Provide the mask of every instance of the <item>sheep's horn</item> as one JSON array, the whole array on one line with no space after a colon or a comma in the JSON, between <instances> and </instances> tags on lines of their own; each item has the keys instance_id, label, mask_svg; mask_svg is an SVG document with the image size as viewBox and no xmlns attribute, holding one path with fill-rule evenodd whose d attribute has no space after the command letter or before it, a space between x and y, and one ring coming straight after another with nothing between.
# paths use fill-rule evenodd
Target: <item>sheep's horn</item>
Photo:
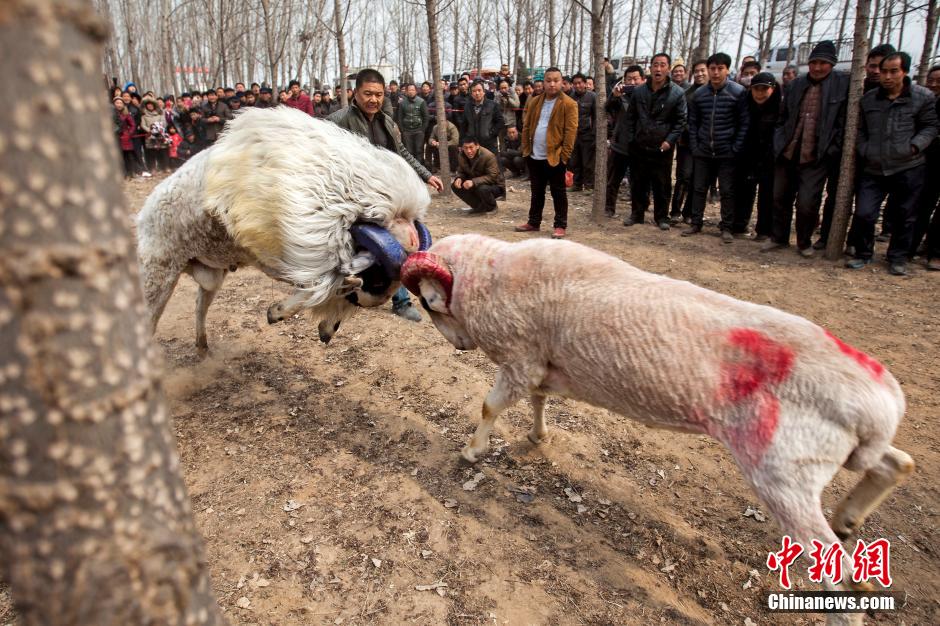
<instances>
[{"instance_id":1,"label":"sheep's horn","mask_svg":"<svg viewBox=\"0 0 940 626\"><path fill-rule=\"evenodd\" d=\"M355 223L350 228L350 232L358 245L364 248L373 255L383 269L387 276L393 280L398 280L402 264L408 255L403 246L385 228L369 223Z\"/></svg>"},{"instance_id":2,"label":"sheep's horn","mask_svg":"<svg viewBox=\"0 0 940 626\"><path fill-rule=\"evenodd\" d=\"M424 224L419 221L415 220L414 225L417 231L419 239L419 251L426 251L432 246L432 237L430 231Z\"/></svg>"},{"instance_id":3,"label":"sheep's horn","mask_svg":"<svg viewBox=\"0 0 940 626\"><path fill-rule=\"evenodd\" d=\"M410 254L401 268L401 283L414 294L420 296L420 280L425 279L436 280L441 286L445 293L448 308L450 304L453 282L453 276L445 261L437 254L425 251L420 251Z\"/></svg>"}]
</instances>

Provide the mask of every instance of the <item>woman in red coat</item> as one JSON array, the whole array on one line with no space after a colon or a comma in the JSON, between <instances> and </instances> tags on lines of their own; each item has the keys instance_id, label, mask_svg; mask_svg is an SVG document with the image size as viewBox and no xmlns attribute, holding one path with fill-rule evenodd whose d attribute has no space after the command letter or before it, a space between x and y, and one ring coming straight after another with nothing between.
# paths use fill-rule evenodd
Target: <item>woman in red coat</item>
<instances>
[{"instance_id":1,"label":"woman in red coat","mask_svg":"<svg viewBox=\"0 0 940 626\"><path fill-rule=\"evenodd\" d=\"M125 178L132 178L135 173L135 159L133 143L133 136L136 130L136 124L132 116L128 111L123 100L119 97L115 97L113 100L114 111L113 116L115 133L122 152L124 166Z\"/></svg>"}]
</instances>

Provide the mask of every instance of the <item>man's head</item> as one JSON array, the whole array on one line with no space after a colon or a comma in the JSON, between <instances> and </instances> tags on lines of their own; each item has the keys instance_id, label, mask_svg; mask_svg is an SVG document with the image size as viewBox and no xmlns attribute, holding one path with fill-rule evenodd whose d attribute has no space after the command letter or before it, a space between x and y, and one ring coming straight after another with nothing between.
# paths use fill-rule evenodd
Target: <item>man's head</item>
<instances>
[{"instance_id":1,"label":"man's head","mask_svg":"<svg viewBox=\"0 0 940 626\"><path fill-rule=\"evenodd\" d=\"M510 81L503 79L499 81L498 86L499 91L504 94L510 94Z\"/></svg>"},{"instance_id":2,"label":"man's head","mask_svg":"<svg viewBox=\"0 0 940 626\"><path fill-rule=\"evenodd\" d=\"M482 103L485 97L485 93L484 86L482 81L476 81L471 88L470 91L471 96L474 102L478 104Z\"/></svg>"},{"instance_id":3,"label":"man's head","mask_svg":"<svg viewBox=\"0 0 940 626\"><path fill-rule=\"evenodd\" d=\"M394 94L398 92L399 90L399 85L397 81L395 80L391 80L388 84L388 89L390 94Z\"/></svg>"},{"instance_id":4,"label":"man's head","mask_svg":"<svg viewBox=\"0 0 940 626\"><path fill-rule=\"evenodd\" d=\"M669 67L671 63L671 58L665 51L654 55L651 60L650 69L650 76L653 83L659 85L665 82L669 74Z\"/></svg>"},{"instance_id":5,"label":"man's head","mask_svg":"<svg viewBox=\"0 0 940 626\"><path fill-rule=\"evenodd\" d=\"M878 81L880 72L880 63L888 55L896 52L894 46L888 43L884 43L874 47L869 52L866 61L866 79L872 82Z\"/></svg>"},{"instance_id":6,"label":"man's head","mask_svg":"<svg viewBox=\"0 0 940 626\"><path fill-rule=\"evenodd\" d=\"M671 76L672 80L678 84L686 83L685 82L687 79L687 70L686 66L681 63L676 63L673 67L671 71Z\"/></svg>"},{"instance_id":7,"label":"man's head","mask_svg":"<svg viewBox=\"0 0 940 626\"><path fill-rule=\"evenodd\" d=\"M127 91L123 91L125 92L122 92L121 97L125 104L126 105L131 103L131 92Z\"/></svg>"},{"instance_id":8,"label":"man's head","mask_svg":"<svg viewBox=\"0 0 940 626\"><path fill-rule=\"evenodd\" d=\"M742 64L739 74L738 81L742 85L746 86L750 85L752 78L761 72L761 64L755 60L753 61L747 61Z\"/></svg>"},{"instance_id":9,"label":"man's head","mask_svg":"<svg viewBox=\"0 0 940 626\"><path fill-rule=\"evenodd\" d=\"M432 90L432 86L430 82L425 81L421 84L420 91L422 97L426 97L430 95Z\"/></svg>"},{"instance_id":10,"label":"man's head","mask_svg":"<svg viewBox=\"0 0 940 626\"><path fill-rule=\"evenodd\" d=\"M461 146L461 151L471 160L475 158L479 149L479 144L474 137L468 137L463 139Z\"/></svg>"},{"instance_id":11,"label":"man's head","mask_svg":"<svg viewBox=\"0 0 940 626\"><path fill-rule=\"evenodd\" d=\"M207 90L205 96L209 103L214 105L219 99L217 91Z\"/></svg>"},{"instance_id":12,"label":"man's head","mask_svg":"<svg viewBox=\"0 0 940 626\"><path fill-rule=\"evenodd\" d=\"M748 55L742 58L742 66L743 68L743 64L753 61L757 61L756 60L755 56Z\"/></svg>"},{"instance_id":13,"label":"man's head","mask_svg":"<svg viewBox=\"0 0 940 626\"><path fill-rule=\"evenodd\" d=\"M228 106L232 111L236 111L240 109L241 103L240 99L236 98L231 98L228 102Z\"/></svg>"},{"instance_id":14,"label":"man's head","mask_svg":"<svg viewBox=\"0 0 940 626\"><path fill-rule=\"evenodd\" d=\"M594 91L595 89L595 85L594 78L588 75L585 79L586 89L589 91Z\"/></svg>"},{"instance_id":15,"label":"man's head","mask_svg":"<svg viewBox=\"0 0 940 626\"><path fill-rule=\"evenodd\" d=\"M940 65L934 65L929 69L926 80L926 87L932 91L936 96L940 97Z\"/></svg>"},{"instance_id":16,"label":"man's head","mask_svg":"<svg viewBox=\"0 0 940 626\"><path fill-rule=\"evenodd\" d=\"M246 91L245 84L242 82L237 82L234 87L235 92L244 92Z\"/></svg>"},{"instance_id":17,"label":"man's head","mask_svg":"<svg viewBox=\"0 0 940 626\"><path fill-rule=\"evenodd\" d=\"M318 104L322 102L322 94L319 92L313 92L312 96L311 96L313 104Z\"/></svg>"},{"instance_id":18,"label":"man's head","mask_svg":"<svg viewBox=\"0 0 940 626\"><path fill-rule=\"evenodd\" d=\"M405 83L404 86L404 91L405 95L409 98L413 98L417 96L417 86L413 83Z\"/></svg>"},{"instance_id":19,"label":"man's head","mask_svg":"<svg viewBox=\"0 0 940 626\"><path fill-rule=\"evenodd\" d=\"M645 83L645 75L643 69L638 65L631 65L626 68L623 81L625 85L637 86Z\"/></svg>"},{"instance_id":20,"label":"man's head","mask_svg":"<svg viewBox=\"0 0 940 626\"><path fill-rule=\"evenodd\" d=\"M763 104L771 97L776 87L776 82L772 74L768 72L760 72L751 79L749 91L754 102L758 104Z\"/></svg>"},{"instance_id":21,"label":"man's head","mask_svg":"<svg viewBox=\"0 0 940 626\"><path fill-rule=\"evenodd\" d=\"M458 81L458 87L459 93L464 94L468 93L469 82L466 77L461 77Z\"/></svg>"},{"instance_id":22,"label":"man's head","mask_svg":"<svg viewBox=\"0 0 940 626\"><path fill-rule=\"evenodd\" d=\"M704 60L698 60L693 63L692 70L692 82L696 85L700 86L706 84L708 77L708 63Z\"/></svg>"},{"instance_id":23,"label":"man's head","mask_svg":"<svg viewBox=\"0 0 940 626\"><path fill-rule=\"evenodd\" d=\"M709 81L713 87L718 88L724 85L727 80L729 74L731 62L730 56L724 53L719 52L712 55L707 59L708 75Z\"/></svg>"},{"instance_id":24,"label":"man's head","mask_svg":"<svg viewBox=\"0 0 940 626\"><path fill-rule=\"evenodd\" d=\"M250 89L251 93L252 93L257 97L260 93L261 86L257 83L252 83Z\"/></svg>"},{"instance_id":25,"label":"man's head","mask_svg":"<svg viewBox=\"0 0 940 626\"><path fill-rule=\"evenodd\" d=\"M545 96L550 99L558 96L562 88L562 75L560 69L556 67L550 67L545 71L542 82Z\"/></svg>"},{"instance_id":26,"label":"man's head","mask_svg":"<svg viewBox=\"0 0 940 626\"><path fill-rule=\"evenodd\" d=\"M272 100L272 89L268 87L260 88L259 97L260 101L268 103Z\"/></svg>"},{"instance_id":27,"label":"man's head","mask_svg":"<svg viewBox=\"0 0 940 626\"><path fill-rule=\"evenodd\" d=\"M798 68L793 65L789 65L782 71L782 82L784 86L788 85L790 83L798 77Z\"/></svg>"},{"instance_id":28,"label":"man's head","mask_svg":"<svg viewBox=\"0 0 940 626\"><path fill-rule=\"evenodd\" d=\"M354 97L357 107L370 118L380 111L384 100L385 86L384 77L376 70L370 68L361 70L356 77Z\"/></svg>"},{"instance_id":29,"label":"man's head","mask_svg":"<svg viewBox=\"0 0 940 626\"><path fill-rule=\"evenodd\" d=\"M505 63L503 63L500 68L500 74L505 76L509 75L510 69L509 65Z\"/></svg>"},{"instance_id":30,"label":"man's head","mask_svg":"<svg viewBox=\"0 0 940 626\"><path fill-rule=\"evenodd\" d=\"M250 91L245 93L245 102L246 106L254 106L256 102L256 95Z\"/></svg>"},{"instance_id":31,"label":"man's head","mask_svg":"<svg viewBox=\"0 0 940 626\"><path fill-rule=\"evenodd\" d=\"M911 62L911 58L906 52L895 52L889 54L883 58L880 64L880 74L879 78L882 88L889 93L895 94L900 93L904 85L904 80L910 72Z\"/></svg>"},{"instance_id":32,"label":"man's head","mask_svg":"<svg viewBox=\"0 0 940 626\"><path fill-rule=\"evenodd\" d=\"M579 72L574 75L571 80L571 84L572 84L576 93L580 95L586 93L587 87L585 77L582 73Z\"/></svg>"},{"instance_id":33,"label":"man's head","mask_svg":"<svg viewBox=\"0 0 940 626\"><path fill-rule=\"evenodd\" d=\"M534 92L534 86L532 82L527 81L523 86L523 91L527 96L531 96Z\"/></svg>"},{"instance_id":34,"label":"man's head","mask_svg":"<svg viewBox=\"0 0 940 626\"><path fill-rule=\"evenodd\" d=\"M572 82L571 78L567 76L563 76L562 79L562 86L561 84L562 90L566 93L570 93L572 90Z\"/></svg>"},{"instance_id":35,"label":"man's head","mask_svg":"<svg viewBox=\"0 0 940 626\"><path fill-rule=\"evenodd\" d=\"M301 89L300 82L297 80L290 80L288 87L288 91L290 92L291 96L295 97L299 96Z\"/></svg>"},{"instance_id":36,"label":"man's head","mask_svg":"<svg viewBox=\"0 0 940 626\"><path fill-rule=\"evenodd\" d=\"M829 76L838 60L837 57L835 44L829 40L825 40L818 43L813 49L808 59L809 76L811 80L817 82L822 80Z\"/></svg>"},{"instance_id":37,"label":"man's head","mask_svg":"<svg viewBox=\"0 0 940 626\"><path fill-rule=\"evenodd\" d=\"M533 84L533 93L536 95L540 95L545 92L544 85L544 80L536 80Z\"/></svg>"},{"instance_id":38,"label":"man's head","mask_svg":"<svg viewBox=\"0 0 940 626\"><path fill-rule=\"evenodd\" d=\"M234 89L230 87L226 87L223 92L223 96L220 96L220 98L228 99L234 96L235 95L235 91Z\"/></svg>"}]
</instances>

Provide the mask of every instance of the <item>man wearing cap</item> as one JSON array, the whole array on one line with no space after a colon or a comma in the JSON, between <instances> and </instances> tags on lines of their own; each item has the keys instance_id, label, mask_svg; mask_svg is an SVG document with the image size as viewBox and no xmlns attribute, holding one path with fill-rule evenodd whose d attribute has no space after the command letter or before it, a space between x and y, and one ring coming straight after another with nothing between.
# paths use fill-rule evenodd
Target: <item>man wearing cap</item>
<instances>
[{"instance_id":1,"label":"man wearing cap","mask_svg":"<svg viewBox=\"0 0 940 626\"><path fill-rule=\"evenodd\" d=\"M299 80L291 80L288 87L289 94L287 98L283 103L287 106L304 112L309 115L313 116L312 102L309 97L301 91Z\"/></svg>"},{"instance_id":2,"label":"man wearing cap","mask_svg":"<svg viewBox=\"0 0 940 626\"><path fill-rule=\"evenodd\" d=\"M861 269L871 262L874 248L874 229L882 204L886 198L891 211L886 211L885 217L891 224L891 235L886 257L891 275L906 276L906 261L917 216L917 204L927 176L926 152L936 137L938 121L933 94L927 89L912 83L909 77L911 58L905 52L887 54L881 61L879 78L881 86L865 93L861 99L857 151L863 162L856 200L856 209L853 219L855 257L845 265L851 269Z\"/></svg>"},{"instance_id":3,"label":"man wearing cap","mask_svg":"<svg viewBox=\"0 0 940 626\"><path fill-rule=\"evenodd\" d=\"M381 73L373 69L363 69L357 73L353 97L348 106L333 113L327 119L341 127L365 138L374 145L388 149L402 157L424 182L438 191L443 191L443 182L424 168L402 145L399 131L393 120L383 109L383 103L385 99L385 81ZM407 290L403 287L392 297L392 309L395 314L411 321L421 321L421 315L413 306Z\"/></svg>"},{"instance_id":4,"label":"man wearing cap","mask_svg":"<svg viewBox=\"0 0 940 626\"><path fill-rule=\"evenodd\" d=\"M837 61L835 44L827 39L816 45L809 56L809 73L794 80L786 91L774 136L775 167L773 225L772 239L761 248L762 252L785 248L789 243L794 204L796 208L796 236L799 253L805 257L813 256L812 235L818 223L823 190L827 179L840 166L850 76L833 70ZM832 219L832 211L827 209L824 213L818 249L825 247ZM836 189L831 184L830 192L835 195Z\"/></svg>"},{"instance_id":5,"label":"man wearing cap","mask_svg":"<svg viewBox=\"0 0 940 626\"><path fill-rule=\"evenodd\" d=\"M264 86L266 87L260 87L258 99L255 105L256 108L272 108L277 105L272 100L272 88Z\"/></svg>"},{"instance_id":6,"label":"man wearing cap","mask_svg":"<svg viewBox=\"0 0 940 626\"><path fill-rule=\"evenodd\" d=\"M743 149L739 159L735 182L736 193L735 216L732 228L733 235L740 236L747 232L755 199L757 199L757 217L754 241L766 241L772 233L774 166L773 138L781 100L780 89L771 73L761 72L751 78L747 98L749 121Z\"/></svg>"}]
</instances>

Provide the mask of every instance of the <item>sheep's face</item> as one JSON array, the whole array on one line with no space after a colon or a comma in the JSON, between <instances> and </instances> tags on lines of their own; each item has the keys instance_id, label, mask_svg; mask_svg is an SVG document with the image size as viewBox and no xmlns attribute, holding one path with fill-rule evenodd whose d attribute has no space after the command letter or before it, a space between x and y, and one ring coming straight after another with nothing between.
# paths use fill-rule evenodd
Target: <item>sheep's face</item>
<instances>
[{"instance_id":1,"label":"sheep's face","mask_svg":"<svg viewBox=\"0 0 940 626\"><path fill-rule=\"evenodd\" d=\"M445 292L439 283L432 279L423 279L420 283L420 299L422 306L429 314L432 322L441 334L456 348L460 350L472 350L478 347L476 342L460 321L452 315L447 304Z\"/></svg>"}]
</instances>

